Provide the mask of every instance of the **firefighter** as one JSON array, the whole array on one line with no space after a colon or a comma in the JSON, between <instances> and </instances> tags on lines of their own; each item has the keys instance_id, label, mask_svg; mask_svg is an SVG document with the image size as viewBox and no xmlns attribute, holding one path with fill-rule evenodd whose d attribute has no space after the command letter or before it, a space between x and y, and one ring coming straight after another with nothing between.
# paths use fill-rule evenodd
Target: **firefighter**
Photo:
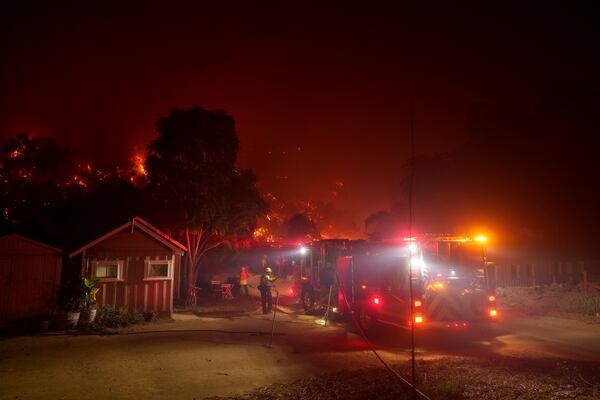
<instances>
[{"instance_id":1,"label":"firefighter","mask_svg":"<svg viewBox=\"0 0 600 400\"><path fill-rule=\"evenodd\" d=\"M248 295L248 289L247 282L249 275L249 274L248 270L246 266L242 266L240 272L240 293L241 293L245 294L246 298Z\"/></svg>"},{"instance_id":2,"label":"firefighter","mask_svg":"<svg viewBox=\"0 0 600 400\"><path fill-rule=\"evenodd\" d=\"M271 291L272 283L278 279L272 275L272 269L267 266L264 271L264 273L261 277L259 287L258 287L261 293L261 301L263 314L266 314L272 312L272 295Z\"/></svg>"}]
</instances>

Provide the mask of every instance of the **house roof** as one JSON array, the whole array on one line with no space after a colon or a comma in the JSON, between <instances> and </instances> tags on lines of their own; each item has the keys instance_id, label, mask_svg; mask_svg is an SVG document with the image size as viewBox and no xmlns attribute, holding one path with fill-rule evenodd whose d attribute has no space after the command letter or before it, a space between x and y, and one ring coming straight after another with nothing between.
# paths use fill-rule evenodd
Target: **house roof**
<instances>
[{"instance_id":1,"label":"house roof","mask_svg":"<svg viewBox=\"0 0 600 400\"><path fill-rule=\"evenodd\" d=\"M187 251L187 247L177 241L168 235L141 218L136 216L133 219L89 243L75 251L69 254L69 259L75 256L89 248L126 229L132 229L137 228L171 249L180 255Z\"/></svg>"},{"instance_id":2,"label":"house roof","mask_svg":"<svg viewBox=\"0 0 600 400\"><path fill-rule=\"evenodd\" d=\"M0 236L0 239L12 237L39 247L41 247L54 252L59 253L63 253L63 250L58 248L39 241L26 237L16 233L12 233Z\"/></svg>"}]
</instances>

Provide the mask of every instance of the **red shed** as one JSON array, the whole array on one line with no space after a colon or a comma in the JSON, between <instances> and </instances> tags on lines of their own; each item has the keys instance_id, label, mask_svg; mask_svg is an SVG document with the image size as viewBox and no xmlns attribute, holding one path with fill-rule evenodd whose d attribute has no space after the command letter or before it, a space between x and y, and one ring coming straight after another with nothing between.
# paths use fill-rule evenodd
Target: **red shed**
<instances>
[{"instance_id":1,"label":"red shed","mask_svg":"<svg viewBox=\"0 0 600 400\"><path fill-rule=\"evenodd\" d=\"M38 318L49 313L57 305L61 276L62 250L34 240L15 234L10 234L0 238L0 325L19 320L24 320Z\"/></svg>"},{"instance_id":2,"label":"red shed","mask_svg":"<svg viewBox=\"0 0 600 400\"><path fill-rule=\"evenodd\" d=\"M68 256L72 258L81 255L82 275L100 281L100 290L97 295L98 307L109 306L125 308L132 312L152 312L171 316L174 296L178 296L181 265L181 257L187 249L186 247L139 217L135 217L130 221L73 252Z\"/></svg>"}]
</instances>

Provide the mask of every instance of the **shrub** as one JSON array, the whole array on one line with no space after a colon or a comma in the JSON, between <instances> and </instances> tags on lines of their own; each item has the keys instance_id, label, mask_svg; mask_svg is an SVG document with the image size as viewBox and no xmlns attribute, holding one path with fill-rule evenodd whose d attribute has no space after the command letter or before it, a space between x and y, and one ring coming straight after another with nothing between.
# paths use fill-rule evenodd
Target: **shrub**
<instances>
[{"instance_id":1,"label":"shrub","mask_svg":"<svg viewBox=\"0 0 600 400\"><path fill-rule=\"evenodd\" d=\"M570 297L567 303L565 311L579 314L596 316L596 315L600 314L600 295L596 294L574 293Z\"/></svg>"},{"instance_id":2,"label":"shrub","mask_svg":"<svg viewBox=\"0 0 600 400\"><path fill-rule=\"evenodd\" d=\"M144 315L140 313L129 313L126 309L109 306L99 309L94 323L96 328L100 329L109 328L116 328L123 327L133 324L145 323Z\"/></svg>"}]
</instances>

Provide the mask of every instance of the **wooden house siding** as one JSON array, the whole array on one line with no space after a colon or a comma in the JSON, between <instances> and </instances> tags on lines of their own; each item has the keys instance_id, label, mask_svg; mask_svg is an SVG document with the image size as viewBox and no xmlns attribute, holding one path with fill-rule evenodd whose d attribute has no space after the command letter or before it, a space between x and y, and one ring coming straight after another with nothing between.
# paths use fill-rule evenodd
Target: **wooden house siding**
<instances>
[{"instance_id":1,"label":"wooden house siding","mask_svg":"<svg viewBox=\"0 0 600 400\"><path fill-rule=\"evenodd\" d=\"M62 253L59 249L13 234L0 238L0 323L19 320L38 318L46 314L57 305L60 282L62 258Z\"/></svg>"},{"instance_id":2,"label":"wooden house siding","mask_svg":"<svg viewBox=\"0 0 600 400\"><path fill-rule=\"evenodd\" d=\"M171 314L173 301L173 279L162 279L144 280L145 261L148 259L157 260L170 260L172 256L161 256L153 257L129 256L121 257L123 256L112 252L113 256L108 258L119 258L124 260L124 264L123 281L113 282L101 282L99 291L97 297L99 307L111 306L126 309L131 312L155 312L161 314ZM90 261L87 265L91 265L91 261L100 261L106 258L100 258L90 257ZM86 275L91 277L91 267Z\"/></svg>"},{"instance_id":3,"label":"wooden house siding","mask_svg":"<svg viewBox=\"0 0 600 400\"><path fill-rule=\"evenodd\" d=\"M137 230L132 231L122 231L86 250L87 256L110 258L121 255L134 256L169 256L173 253L171 249L162 245L144 233Z\"/></svg>"},{"instance_id":4,"label":"wooden house siding","mask_svg":"<svg viewBox=\"0 0 600 400\"><path fill-rule=\"evenodd\" d=\"M70 255L82 254L82 274L93 279L95 266L103 261L116 261L120 266L121 270L117 279L100 279L100 289L97 295L98 307L105 307L109 306L126 309L131 312L155 313L165 315L171 315L174 297L179 295L181 255L186 248L176 242L172 242L161 233L145 221L141 221L136 217L131 224L127 224L85 246ZM170 277L146 277L147 263L152 261L168 261L171 265Z\"/></svg>"}]
</instances>

